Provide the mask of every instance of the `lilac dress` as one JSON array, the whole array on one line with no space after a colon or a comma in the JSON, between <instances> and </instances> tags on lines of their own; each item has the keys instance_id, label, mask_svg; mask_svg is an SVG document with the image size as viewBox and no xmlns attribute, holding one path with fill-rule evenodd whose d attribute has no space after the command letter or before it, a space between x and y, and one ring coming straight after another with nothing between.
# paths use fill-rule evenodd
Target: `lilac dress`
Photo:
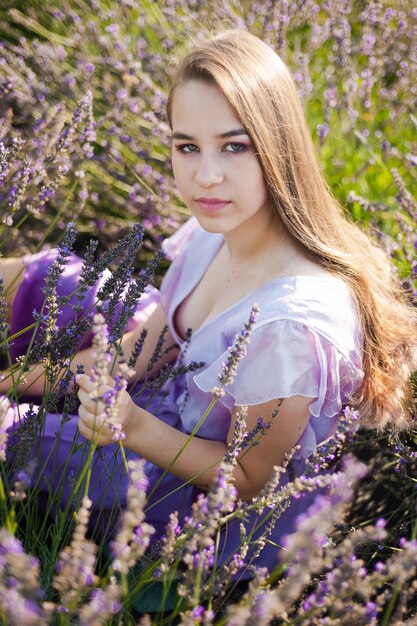
<instances>
[{"instance_id":1,"label":"lilac dress","mask_svg":"<svg viewBox=\"0 0 417 626\"><path fill-rule=\"evenodd\" d=\"M361 383L363 376L361 367L362 345L361 329L354 301L345 282L331 275L318 277L302 276L275 278L226 309L194 331L187 349L175 326L175 314L179 306L198 284L223 242L223 235L206 233L193 218L165 243L165 251L174 259L161 285L160 302L166 314L170 330L180 348L180 356L186 364L192 361L204 361L205 365L199 371L186 374L167 386L162 397L154 398L147 409L174 427L186 433L191 432L212 399L211 390L218 385L218 375L227 356L227 350L247 320L253 303L257 303L260 309L246 357L240 362L234 383L225 388L225 396L219 399L196 435L211 440L226 441L233 406L254 405L275 399L300 395L311 399L309 421L299 440L300 448L294 460L295 472L301 474L305 459L324 441L334 433L341 409ZM50 414L47 419L40 446L41 488L61 491L63 506L74 478L85 459L87 445L74 452L77 435L75 418L62 425L59 415ZM96 503L96 523L102 523L111 508L124 505L127 480L115 445L102 447L95 461L90 497ZM191 485L184 486L173 495L168 494L182 482L167 473L151 497L147 514L148 521L155 526L157 538L161 535L171 512L176 510L185 515L199 490ZM311 503L314 493L294 502L279 519L269 539L279 544L283 536L294 529L296 517ZM222 535L219 551L220 560L227 561L239 545L239 522L232 522ZM267 543L254 564L273 568L277 563L277 547ZM145 465L151 489L163 472L149 462ZM249 532L256 524L262 532L262 519L255 515L245 523ZM60 431L59 449L55 434ZM128 457L135 457L134 453L128 451ZM78 443L84 439L78 434Z\"/></svg>"}]
</instances>

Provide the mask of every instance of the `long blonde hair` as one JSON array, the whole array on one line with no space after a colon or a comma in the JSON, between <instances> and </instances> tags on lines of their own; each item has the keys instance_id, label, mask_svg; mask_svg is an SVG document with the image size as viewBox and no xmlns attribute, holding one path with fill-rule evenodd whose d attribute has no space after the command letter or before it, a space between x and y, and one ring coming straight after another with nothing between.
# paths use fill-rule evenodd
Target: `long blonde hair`
<instances>
[{"instance_id":1,"label":"long blonde hair","mask_svg":"<svg viewBox=\"0 0 417 626\"><path fill-rule=\"evenodd\" d=\"M363 384L354 398L364 424L370 426L383 426L388 420L400 426L406 423L413 405L410 375L417 366L417 320L415 308L408 304L386 256L357 225L351 222L330 192L323 175L294 82L286 66L273 50L256 37L244 31L230 30L218 34L189 52L180 63L168 97L167 112L170 123L172 103L176 88L188 80L201 80L215 85L227 98L251 138L262 168L271 200L285 229L291 238L300 245L305 255L331 272L340 276L349 286L356 300L364 334L363 368L365 374Z\"/></svg>"}]
</instances>

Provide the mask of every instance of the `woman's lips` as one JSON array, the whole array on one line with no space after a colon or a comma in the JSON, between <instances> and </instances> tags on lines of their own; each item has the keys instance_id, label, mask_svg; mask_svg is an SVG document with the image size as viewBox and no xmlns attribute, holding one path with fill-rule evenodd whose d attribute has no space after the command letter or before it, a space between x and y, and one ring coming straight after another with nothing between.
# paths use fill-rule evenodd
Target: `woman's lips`
<instances>
[{"instance_id":1,"label":"woman's lips","mask_svg":"<svg viewBox=\"0 0 417 626\"><path fill-rule=\"evenodd\" d=\"M222 199L216 198L197 198L196 201L201 208L206 211L210 212L210 211L214 212L223 208L231 202Z\"/></svg>"}]
</instances>

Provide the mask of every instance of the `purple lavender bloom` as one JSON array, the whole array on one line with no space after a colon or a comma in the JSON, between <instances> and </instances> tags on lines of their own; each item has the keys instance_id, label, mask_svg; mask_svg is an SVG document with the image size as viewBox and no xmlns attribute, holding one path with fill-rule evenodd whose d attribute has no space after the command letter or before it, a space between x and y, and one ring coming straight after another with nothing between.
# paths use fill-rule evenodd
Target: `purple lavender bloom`
<instances>
[{"instance_id":1,"label":"purple lavender bloom","mask_svg":"<svg viewBox=\"0 0 417 626\"><path fill-rule=\"evenodd\" d=\"M329 131L329 126L326 122L322 124L319 124L317 127L317 133L319 137L319 138L323 140L327 135Z\"/></svg>"},{"instance_id":2,"label":"purple lavender bloom","mask_svg":"<svg viewBox=\"0 0 417 626\"><path fill-rule=\"evenodd\" d=\"M205 608L202 606L197 606L199 607L195 607L192 611L192 616L197 619L198 618L203 617L205 612Z\"/></svg>"},{"instance_id":3,"label":"purple lavender bloom","mask_svg":"<svg viewBox=\"0 0 417 626\"><path fill-rule=\"evenodd\" d=\"M9 554L24 554L23 548L20 542L16 538L6 531L2 531L0 535L0 555L5 556Z\"/></svg>"},{"instance_id":4,"label":"purple lavender bloom","mask_svg":"<svg viewBox=\"0 0 417 626\"><path fill-rule=\"evenodd\" d=\"M128 92L125 88L121 88L116 92L116 96L117 100L123 100L128 96Z\"/></svg>"},{"instance_id":5,"label":"purple lavender bloom","mask_svg":"<svg viewBox=\"0 0 417 626\"><path fill-rule=\"evenodd\" d=\"M105 31L114 35L118 33L119 29L119 28L118 24L113 23L105 27Z\"/></svg>"},{"instance_id":6,"label":"purple lavender bloom","mask_svg":"<svg viewBox=\"0 0 417 626\"><path fill-rule=\"evenodd\" d=\"M10 589L4 600L9 619L9 624L34 625L41 624L40 619L42 615L41 607L34 602L28 599L24 599L17 591Z\"/></svg>"},{"instance_id":7,"label":"purple lavender bloom","mask_svg":"<svg viewBox=\"0 0 417 626\"><path fill-rule=\"evenodd\" d=\"M17 473L16 478L16 480L20 483L21 483L22 488L26 490L27 489L32 485L32 481L30 476L23 470L21 470Z\"/></svg>"}]
</instances>

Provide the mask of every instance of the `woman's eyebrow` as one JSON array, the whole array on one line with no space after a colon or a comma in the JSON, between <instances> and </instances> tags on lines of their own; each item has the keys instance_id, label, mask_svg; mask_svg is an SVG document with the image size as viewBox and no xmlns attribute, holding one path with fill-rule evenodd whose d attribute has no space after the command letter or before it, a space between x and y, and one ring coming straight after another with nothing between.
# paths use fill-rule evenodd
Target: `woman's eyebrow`
<instances>
[{"instance_id":1,"label":"woman's eyebrow","mask_svg":"<svg viewBox=\"0 0 417 626\"><path fill-rule=\"evenodd\" d=\"M218 135L215 137L221 139L235 136L244 135L248 135L246 129L242 128L237 128ZM175 132L171 135L173 139L182 140L194 140L194 137L191 136L184 133L179 132Z\"/></svg>"},{"instance_id":2,"label":"woman's eyebrow","mask_svg":"<svg viewBox=\"0 0 417 626\"><path fill-rule=\"evenodd\" d=\"M217 136L219 138L224 138L242 135L248 135L247 130L243 128L239 128L229 131L228 131Z\"/></svg>"}]
</instances>

